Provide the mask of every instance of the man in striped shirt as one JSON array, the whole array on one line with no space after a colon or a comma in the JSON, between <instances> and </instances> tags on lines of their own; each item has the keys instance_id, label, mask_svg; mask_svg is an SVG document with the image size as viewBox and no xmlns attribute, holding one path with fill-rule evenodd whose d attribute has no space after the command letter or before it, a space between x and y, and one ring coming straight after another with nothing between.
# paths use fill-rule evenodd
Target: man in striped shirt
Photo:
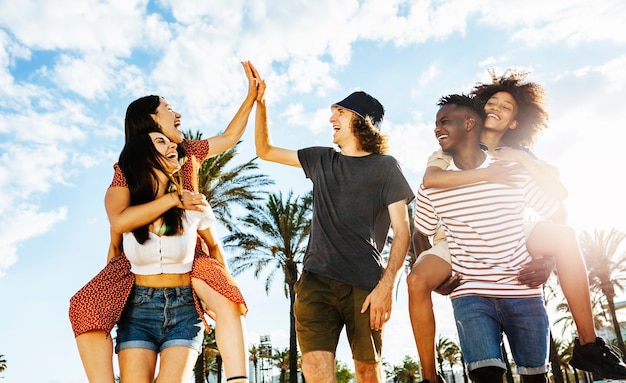
<instances>
[{"instance_id":1,"label":"man in striped shirt","mask_svg":"<svg viewBox=\"0 0 626 383\"><path fill-rule=\"evenodd\" d=\"M433 235L440 224L444 229L452 257L452 270L462 276L462 283L450 295L452 302L462 350L472 380L479 383L501 382L506 367L501 351L502 331L506 334L523 383L546 382L548 367L548 321L540 287L531 288L519 282L518 278L522 265L532 260L525 246L524 223L525 212L528 207L544 218L549 218L562 210L560 202L542 191L530 175L521 170L516 182L507 185L481 182L450 188L419 188L415 220L417 230L424 236ZM496 160L480 148L479 140L484 114L482 105L467 96L452 95L440 98L436 122L435 134L443 151L447 152L454 158L449 169L464 170L485 167Z\"/></svg>"}]
</instances>

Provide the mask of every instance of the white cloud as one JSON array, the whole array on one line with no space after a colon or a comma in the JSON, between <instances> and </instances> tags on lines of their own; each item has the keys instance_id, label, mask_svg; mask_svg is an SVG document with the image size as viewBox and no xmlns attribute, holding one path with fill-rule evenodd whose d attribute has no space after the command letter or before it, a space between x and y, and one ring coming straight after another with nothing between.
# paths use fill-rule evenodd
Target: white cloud
<instances>
[{"instance_id":1,"label":"white cloud","mask_svg":"<svg viewBox=\"0 0 626 383\"><path fill-rule=\"evenodd\" d=\"M4 208L0 207L0 225L3 229L0 233L0 278L4 275L6 270L17 261L17 250L21 243L29 239L40 235L47 232L57 223L65 219L67 215L67 207L60 207L52 211L41 212L38 207L32 204L20 203L19 205L11 206L6 212ZM0 199L4 200L4 196L0 196Z\"/></svg>"},{"instance_id":2,"label":"white cloud","mask_svg":"<svg viewBox=\"0 0 626 383\"><path fill-rule=\"evenodd\" d=\"M573 46L584 42L605 41L622 42L626 41L626 34L621 33L624 15L626 11L626 3L619 0L602 0L593 2L585 0L561 0L542 2L539 11L536 2L521 0L516 0L504 2L494 0L485 3L481 8L481 21L489 25L494 25L508 29L513 32L513 40L518 40L533 46L540 44L564 42Z\"/></svg>"},{"instance_id":3,"label":"white cloud","mask_svg":"<svg viewBox=\"0 0 626 383\"><path fill-rule=\"evenodd\" d=\"M396 124L391 121L385 121L382 128L384 133L389 136L390 153L400 162L402 169L406 172L422 172L425 168L427 156L438 148L438 144L434 137L434 124L429 121L434 121L434 115L426 120L418 111L411 116L411 120L400 124ZM409 179L410 184L414 189L418 187L422 179Z\"/></svg>"},{"instance_id":4,"label":"white cloud","mask_svg":"<svg viewBox=\"0 0 626 383\"><path fill-rule=\"evenodd\" d=\"M112 56L99 54L90 54L83 57L74 57L67 55L61 55L49 75L50 79L61 89L67 89L86 99L104 98L115 86L120 79L117 75L117 70L123 67L119 61L115 60Z\"/></svg>"},{"instance_id":5,"label":"white cloud","mask_svg":"<svg viewBox=\"0 0 626 383\"><path fill-rule=\"evenodd\" d=\"M418 89L423 88L430 84L432 80L436 78L440 73L439 69L439 65L430 65L427 70L421 73L419 78Z\"/></svg>"},{"instance_id":6,"label":"white cloud","mask_svg":"<svg viewBox=\"0 0 626 383\"><path fill-rule=\"evenodd\" d=\"M145 33L144 12L147 0L111 0L107 1L89 0L78 2L63 0L48 1L42 0L32 0L20 2L3 1L0 17L0 25L7 26L18 41L33 49L51 50L105 51L115 55L129 55L134 46L145 43L144 39L149 38L149 34Z\"/></svg>"},{"instance_id":7,"label":"white cloud","mask_svg":"<svg viewBox=\"0 0 626 383\"><path fill-rule=\"evenodd\" d=\"M287 125L292 129L304 128L315 135L329 133L330 135L331 129L329 122L330 115L331 113L330 108L320 108L311 112L307 111L302 103L297 103L293 104L289 104L281 114L281 117L285 118Z\"/></svg>"},{"instance_id":8,"label":"white cloud","mask_svg":"<svg viewBox=\"0 0 626 383\"><path fill-rule=\"evenodd\" d=\"M35 193L42 193L48 191L52 184L65 183L64 175L68 173L64 166L68 153L64 150L55 145L38 145L26 146L15 143L10 145L5 144L0 147L1 174L7 175L0 180L0 188L8 193L3 202L15 203L27 200Z\"/></svg>"},{"instance_id":9,"label":"white cloud","mask_svg":"<svg viewBox=\"0 0 626 383\"><path fill-rule=\"evenodd\" d=\"M626 53L609 61L604 64L593 69L596 72L602 76L606 87L605 90L617 98L622 98L624 89L626 89L626 71L623 70L626 68Z\"/></svg>"},{"instance_id":10,"label":"white cloud","mask_svg":"<svg viewBox=\"0 0 626 383\"><path fill-rule=\"evenodd\" d=\"M64 142L66 143L84 140L86 136L87 131L94 123L90 117L85 114L87 112L84 105L71 102L60 98L50 111L25 110L21 113L6 113L0 125L0 132L13 136L16 142L20 142L43 143L47 145L51 145Z\"/></svg>"}]
</instances>

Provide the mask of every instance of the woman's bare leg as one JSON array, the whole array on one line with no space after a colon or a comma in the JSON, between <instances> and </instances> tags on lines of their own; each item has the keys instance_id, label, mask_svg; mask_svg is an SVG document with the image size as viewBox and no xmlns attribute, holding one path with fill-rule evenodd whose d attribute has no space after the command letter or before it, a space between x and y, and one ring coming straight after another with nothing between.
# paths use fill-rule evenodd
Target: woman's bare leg
<instances>
[{"instance_id":1,"label":"woman's bare leg","mask_svg":"<svg viewBox=\"0 0 626 383\"><path fill-rule=\"evenodd\" d=\"M163 350L160 355L159 372L155 383L184 383L189 382L193 373L193 368L198 356L198 352L194 349L182 346L176 346L172 347L169 347Z\"/></svg>"},{"instance_id":2,"label":"woman's bare leg","mask_svg":"<svg viewBox=\"0 0 626 383\"><path fill-rule=\"evenodd\" d=\"M120 382L146 383L153 383L156 367L157 357L157 353L149 349L135 348L122 349L118 354L118 358L120 367Z\"/></svg>"},{"instance_id":3,"label":"woman's bare leg","mask_svg":"<svg viewBox=\"0 0 626 383\"><path fill-rule=\"evenodd\" d=\"M594 325L589 289L587 269L574 230L567 226L543 221L538 223L527 239L527 247L532 257L554 256L556 260L558 280L569 306L578 331L579 340L581 344L595 342L597 336Z\"/></svg>"},{"instance_id":4,"label":"woman's bare leg","mask_svg":"<svg viewBox=\"0 0 626 383\"><path fill-rule=\"evenodd\" d=\"M200 279L192 278L192 285L198 297L207 309L215 313L215 336L218 348L222 357L223 361L226 378L248 376L248 359L246 337L245 318L240 309L239 304L236 304L217 292Z\"/></svg>"},{"instance_id":5,"label":"woman's bare leg","mask_svg":"<svg viewBox=\"0 0 626 383\"><path fill-rule=\"evenodd\" d=\"M111 335L99 330L94 330L82 334L76 337L76 342L84 368L90 383L115 383L113 364L113 345Z\"/></svg>"},{"instance_id":6,"label":"woman's bare leg","mask_svg":"<svg viewBox=\"0 0 626 383\"><path fill-rule=\"evenodd\" d=\"M435 344L436 326L431 295L433 291L451 275L451 265L436 255L426 254L419 257L407 278L409 301L409 310L411 323L423 373L422 379L427 379L431 383L437 383Z\"/></svg>"}]
</instances>

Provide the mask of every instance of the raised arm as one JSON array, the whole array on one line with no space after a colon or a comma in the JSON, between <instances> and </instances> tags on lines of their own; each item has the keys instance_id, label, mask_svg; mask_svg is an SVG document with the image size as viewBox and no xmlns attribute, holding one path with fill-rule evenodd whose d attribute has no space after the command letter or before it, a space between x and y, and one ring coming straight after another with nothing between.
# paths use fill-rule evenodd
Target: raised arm
<instances>
[{"instance_id":1,"label":"raised arm","mask_svg":"<svg viewBox=\"0 0 626 383\"><path fill-rule=\"evenodd\" d=\"M209 156L213 156L219 154L232 147L236 144L243 134L247 125L249 116L256 100L258 91L259 83L262 81L258 72L254 66L248 61L241 63L244 69L248 82L248 92L245 99L233 118L228 125L224 132L208 139L209 145Z\"/></svg>"},{"instance_id":2,"label":"raised arm","mask_svg":"<svg viewBox=\"0 0 626 383\"><path fill-rule=\"evenodd\" d=\"M370 325L373 330L380 330L384 324L389 320L392 308L392 293L400 270L404 263L408 251L410 239L410 234L409 221L407 207L405 199L389 205L388 209L390 216L393 233L393 239L388 260L387 265L378 284L367 297L362 307L361 312L366 312L368 305L370 308Z\"/></svg>"},{"instance_id":3,"label":"raised arm","mask_svg":"<svg viewBox=\"0 0 626 383\"><path fill-rule=\"evenodd\" d=\"M296 167L302 167L298 158L297 151L276 147L271 144L269 129L267 119L267 111L265 99L264 100L265 83L263 82L259 88L259 93L257 98L257 102L255 124L255 139L256 153L258 157L264 160L275 162Z\"/></svg>"},{"instance_id":4,"label":"raised arm","mask_svg":"<svg viewBox=\"0 0 626 383\"><path fill-rule=\"evenodd\" d=\"M564 201L568 195L568 191L561 182L559 176L558 169L544 161L534 158L525 151L517 149L503 147L495 150L492 154L497 159L506 161L517 162L530 174L544 191L560 201Z\"/></svg>"},{"instance_id":5,"label":"raised arm","mask_svg":"<svg viewBox=\"0 0 626 383\"><path fill-rule=\"evenodd\" d=\"M436 166L428 166L425 171L422 184L426 188L446 188L469 184L481 181L485 181L493 183L507 184L511 184L515 181L515 177L519 172L519 167L515 166L508 166L503 162L496 162L485 168L471 169L459 171L445 170Z\"/></svg>"}]
</instances>

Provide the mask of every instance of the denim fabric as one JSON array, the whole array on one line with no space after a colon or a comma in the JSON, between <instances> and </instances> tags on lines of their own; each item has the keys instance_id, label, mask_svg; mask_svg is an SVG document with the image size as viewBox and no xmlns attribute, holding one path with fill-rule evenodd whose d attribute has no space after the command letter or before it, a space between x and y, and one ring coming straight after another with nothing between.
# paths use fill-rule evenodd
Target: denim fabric
<instances>
[{"instance_id":1,"label":"denim fabric","mask_svg":"<svg viewBox=\"0 0 626 383\"><path fill-rule=\"evenodd\" d=\"M462 351L469 371L482 367L493 366L506 369L500 346L502 341L502 333L506 334L519 375L532 375L546 373L548 368L549 323L542 297L518 298L502 298L475 296L463 296L452 299L453 308Z\"/></svg>"},{"instance_id":2,"label":"denim fabric","mask_svg":"<svg viewBox=\"0 0 626 383\"><path fill-rule=\"evenodd\" d=\"M171 288L153 288L141 286L134 286L118 324L115 353L123 349L130 348L144 348L159 352L168 347L181 346L192 348L200 352L204 334L204 325L196 310L191 286L186 286Z\"/></svg>"}]
</instances>

